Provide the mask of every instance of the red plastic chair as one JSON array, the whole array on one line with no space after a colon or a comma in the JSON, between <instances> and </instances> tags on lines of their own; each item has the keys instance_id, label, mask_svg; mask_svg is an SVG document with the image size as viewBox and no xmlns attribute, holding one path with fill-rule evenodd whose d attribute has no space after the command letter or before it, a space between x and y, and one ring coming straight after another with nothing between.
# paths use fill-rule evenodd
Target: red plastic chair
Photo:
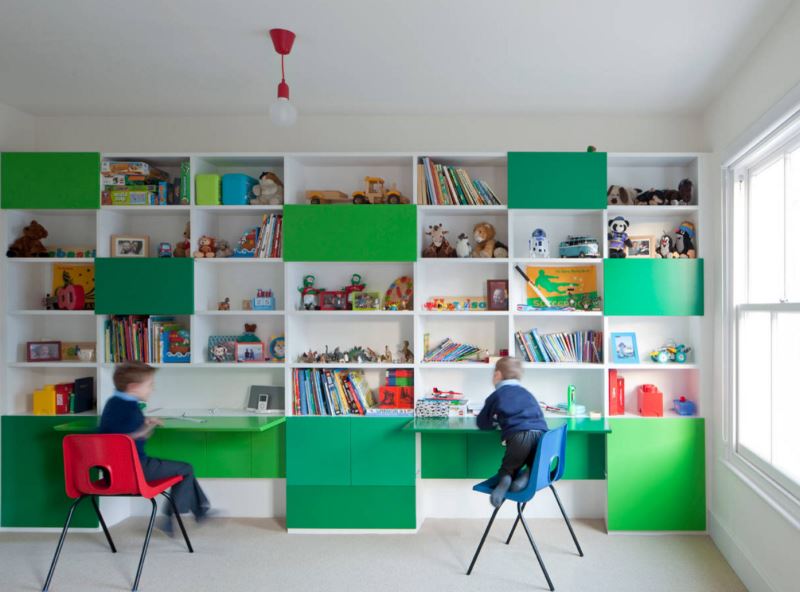
<instances>
[{"instance_id":1,"label":"red plastic chair","mask_svg":"<svg viewBox=\"0 0 800 592\"><path fill-rule=\"evenodd\" d=\"M116 549L99 508L97 496L140 496L151 500L152 510L134 584L132 590L137 591L157 511L156 496L161 494L169 500L189 551L193 549L172 497L166 490L183 479L180 475L150 482L145 481L134 441L128 435L116 434L88 434L84 435L68 435L63 440L63 449L66 490L67 495L75 500L70 507L43 590L48 591L75 509L86 497L90 498L112 552L116 553ZM92 479L99 474L100 478Z\"/></svg>"}]
</instances>

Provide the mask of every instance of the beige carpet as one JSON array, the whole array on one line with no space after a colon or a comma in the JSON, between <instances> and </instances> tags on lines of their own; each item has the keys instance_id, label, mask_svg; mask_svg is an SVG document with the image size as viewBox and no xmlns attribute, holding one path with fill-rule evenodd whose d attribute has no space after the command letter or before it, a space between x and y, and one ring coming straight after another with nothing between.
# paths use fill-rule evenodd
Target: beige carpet
<instances>
[{"instance_id":1,"label":"beige carpet","mask_svg":"<svg viewBox=\"0 0 800 592\"><path fill-rule=\"evenodd\" d=\"M428 592L495 590L501 592L547 590L546 583L523 531L519 529L509 547L502 544L511 522L497 520L471 577L464 574L486 523L473 520L428 520L417 535L324 535L286 534L281 524L272 520L217 519L199 528L190 520L189 531L197 552L188 555L180 538L169 539L159 532L153 536L140 587L141 591L265 591L384 592L401 591ZM557 520L531 520L533 533L558 592L588 591L641 592L734 592L746 590L708 537L675 535L641 536L604 534L600 521L573 521L586 557L578 557L564 522ZM130 590L147 521L136 517L111 528L119 553L111 555L102 533L69 535L51 588L52 592ZM0 587L1 591L41 590L57 540L57 534L0 533Z\"/></svg>"}]
</instances>

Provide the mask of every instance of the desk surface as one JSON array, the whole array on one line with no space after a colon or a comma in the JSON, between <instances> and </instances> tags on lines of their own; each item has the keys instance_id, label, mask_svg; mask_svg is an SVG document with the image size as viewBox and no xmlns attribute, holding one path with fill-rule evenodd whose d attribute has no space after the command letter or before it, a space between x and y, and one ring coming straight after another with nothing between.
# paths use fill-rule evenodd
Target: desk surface
<instances>
[{"instance_id":1,"label":"desk surface","mask_svg":"<svg viewBox=\"0 0 800 592\"><path fill-rule=\"evenodd\" d=\"M180 418L161 418L165 425L155 428L159 430L198 432L264 432L274 428L285 422L286 418L282 416L249 416L247 417L218 417ZM92 418L69 422L55 426L55 430L63 432L89 432L95 430L99 418ZM197 422L189 419L198 419L203 421Z\"/></svg>"},{"instance_id":2,"label":"desk surface","mask_svg":"<svg viewBox=\"0 0 800 592\"><path fill-rule=\"evenodd\" d=\"M448 418L417 418L410 421L404 426L402 430L426 433L471 433L479 431L475 417L460 418L456 417ZM554 429L566 424L568 432L574 432L602 434L610 433L611 431L607 418L604 417L598 420L593 420L586 417L578 418L545 418L550 429Z\"/></svg>"}]
</instances>

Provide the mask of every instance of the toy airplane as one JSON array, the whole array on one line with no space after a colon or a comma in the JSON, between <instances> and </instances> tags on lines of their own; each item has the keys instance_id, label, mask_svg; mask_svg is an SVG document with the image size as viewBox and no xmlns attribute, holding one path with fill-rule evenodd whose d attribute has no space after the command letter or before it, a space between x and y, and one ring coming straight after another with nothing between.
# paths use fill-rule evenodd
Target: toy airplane
<instances>
[{"instance_id":1,"label":"toy airplane","mask_svg":"<svg viewBox=\"0 0 800 592\"><path fill-rule=\"evenodd\" d=\"M432 395L434 398L445 399L450 399L461 398L463 395L463 393L454 391L443 391L435 387L432 390Z\"/></svg>"}]
</instances>

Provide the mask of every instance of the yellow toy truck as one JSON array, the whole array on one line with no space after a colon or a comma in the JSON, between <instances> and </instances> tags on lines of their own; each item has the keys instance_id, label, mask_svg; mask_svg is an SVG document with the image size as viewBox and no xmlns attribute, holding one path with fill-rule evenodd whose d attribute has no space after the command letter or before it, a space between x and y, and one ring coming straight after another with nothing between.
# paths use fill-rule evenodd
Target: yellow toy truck
<instances>
[{"instance_id":1,"label":"yellow toy truck","mask_svg":"<svg viewBox=\"0 0 800 592\"><path fill-rule=\"evenodd\" d=\"M402 194L394 185L390 188L386 190L384 179L379 177L370 177L368 176L364 178L364 190L360 190L353 193L353 203L358 204L372 203L373 204L382 204L386 203L391 204L407 204L411 201Z\"/></svg>"}]
</instances>

